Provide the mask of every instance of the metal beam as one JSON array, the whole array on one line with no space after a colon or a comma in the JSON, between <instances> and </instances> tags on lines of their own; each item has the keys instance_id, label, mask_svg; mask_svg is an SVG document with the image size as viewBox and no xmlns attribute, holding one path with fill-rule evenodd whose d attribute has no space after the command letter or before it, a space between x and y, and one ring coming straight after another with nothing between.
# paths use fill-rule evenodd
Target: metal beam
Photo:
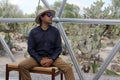
<instances>
[{"instance_id":1,"label":"metal beam","mask_svg":"<svg viewBox=\"0 0 120 80\"><path fill-rule=\"evenodd\" d=\"M41 0L48 9L52 9L51 8L49 4L46 0Z\"/></svg>"},{"instance_id":2,"label":"metal beam","mask_svg":"<svg viewBox=\"0 0 120 80\"><path fill-rule=\"evenodd\" d=\"M30 22L35 22L35 18L0 18L0 22L3 23L12 23L25 22L25 23Z\"/></svg>"},{"instance_id":3,"label":"metal beam","mask_svg":"<svg viewBox=\"0 0 120 80\"><path fill-rule=\"evenodd\" d=\"M83 19L69 18L55 18L54 17L53 22L57 22L55 23L60 22L72 23L85 24L102 24L115 25L120 24L120 20L116 19ZM5 23L10 23L23 22L25 23L30 22L34 22L35 18L0 18L0 22Z\"/></svg>"},{"instance_id":4,"label":"metal beam","mask_svg":"<svg viewBox=\"0 0 120 80\"><path fill-rule=\"evenodd\" d=\"M70 18L61 18L57 20L60 22L67 22L76 23L89 24L108 24L113 25L120 24L120 20L116 19L84 19ZM56 18L55 21L57 21Z\"/></svg>"},{"instance_id":5,"label":"metal beam","mask_svg":"<svg viewBox=\"0 0 120 80\"><path fill-rule=\"evenodd\" d=\"M63 1L57 14L57 17L60 17L62 14L62 12L65 6L67 0L63 0Z\"/></svg>"},{"instance_id":6,"label":"metal beam","mask_svg":"<svg viewBox=\"0 0 120 80\"><path fill-rule=\"evenodd\" d=\"M78 63L74 54L75 54L72 49L69 43L66 35L63 28L61 23L58 24L57 22L58 26L58 28L65 43L67 48L72 61L77 73L80 80L85 80L83 77L82 71L79 69L79 67Z\"/></svg>"},{"instance_id":7,"label":"metal beam","mask_svg":"<svg viewBox=\"0 0 120 80\"><path fill-rule=\"evenodd\" d=\"M99 70L96 74L94 78L92 79L94 80L98 80L99 78L105 70L108 65L116 54L119 50L120 48L120 39L117 44L116 42L116 44L113 49L111 53L109 55L101 66Z\"/></svg>"},{"instance_id":8,"label":"metal beam","mask_svg":"<svg viewBox=\"0 0 120 80\"><path fill-rule=\"evenodd\" d=\"M15 62L16 61L14 55L13 55L5 41L1 36L0 34L0 41L3 46L3 47L10 57L10 59L13 61L11 62Z\"/></svg>"}]
</instances>

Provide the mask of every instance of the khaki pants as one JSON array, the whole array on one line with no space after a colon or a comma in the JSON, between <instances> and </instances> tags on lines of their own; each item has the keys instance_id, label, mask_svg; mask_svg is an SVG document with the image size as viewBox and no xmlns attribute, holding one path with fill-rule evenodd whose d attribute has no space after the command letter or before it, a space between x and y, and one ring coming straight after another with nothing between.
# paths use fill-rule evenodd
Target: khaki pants
<instances>
[{"instance_id":1,"label":"khaki pants","mask_svg":"<svg viewBox=\"0 0 120 80\"><path fill-rule=\"evenodd\" d=\"M20 70L20 75L21 73L22 80L32 80L30 75L29 70L34 67L40 66L40 64L35 61L35 58L34 60L31 56L30 58L28 58L24 60L21 62L20 63L18 66ZM75 80L74 75L72 68L73 67L71 67L65 62L60 58L57 58L52 65L57 67L61 69L63 71L65 78L65 80Z\"/></svg>"}]
</instances>

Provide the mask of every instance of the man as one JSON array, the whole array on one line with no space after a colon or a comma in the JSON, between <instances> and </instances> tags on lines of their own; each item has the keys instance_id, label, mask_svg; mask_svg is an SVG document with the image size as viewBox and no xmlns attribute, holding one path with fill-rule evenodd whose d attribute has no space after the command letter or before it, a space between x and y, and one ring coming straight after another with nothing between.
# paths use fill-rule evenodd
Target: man
<instances>
[{"instance_id":1,"label":"man","mask_svg":"<svg viewBox=\"0 0 120 80\"><path fill-rule=\"evenodd\" d=\"M31 79L30 75L29 70L34 67L39 66L47 67L51 66L55 66L62 70L65 76L65 79L68 80L75 80L72 68L60 58L59 57L59 56L62 51L62 46L60 34L57 28L54 27L50 25L52 23L52 19L55 15L55 11L53 10L44 9L40 10L38 15L37 16L35 20L36 23L40 24L40 25L32 29L29 35L28 42L28 51L30 55L30 58L28 58L21 62L18 66L20 70L20 73L22 77L22 80L31 80Z\"/></svg>"}]
</instances>

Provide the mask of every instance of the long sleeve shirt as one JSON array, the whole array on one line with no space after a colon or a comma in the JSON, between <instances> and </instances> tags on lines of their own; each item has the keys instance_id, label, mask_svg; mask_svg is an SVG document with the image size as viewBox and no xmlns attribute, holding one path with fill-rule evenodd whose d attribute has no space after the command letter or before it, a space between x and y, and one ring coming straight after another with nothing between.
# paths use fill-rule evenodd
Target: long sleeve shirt
<instances>
[{"instance_id":1,"label":"long sleeve shirt","mask_svg":"<svg viewBox=\"0 0 120 80\"><path fill-rule=\"evenodd\" d=\"M62 46L60 34L57 28L54 27L50 25L47 30L44 30L39 26L32 29L29 35L28 42L28 51L31 57L32 57L38 61L38 62L44 57L48 57L54 60L59 56L62 51Z\"/></svg>"}]
</instances>

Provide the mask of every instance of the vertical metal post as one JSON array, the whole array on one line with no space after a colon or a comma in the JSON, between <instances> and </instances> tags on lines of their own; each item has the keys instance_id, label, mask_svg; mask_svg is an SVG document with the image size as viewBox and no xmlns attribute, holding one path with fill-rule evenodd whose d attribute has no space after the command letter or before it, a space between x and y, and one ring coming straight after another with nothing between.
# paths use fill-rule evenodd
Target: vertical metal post
<instances>
[{"instance_id":1,"label":"vertical metal post","mask_svg":"<svg viewBox=\"0 0 120 80\"><path fill-rule=\"evenodd\" d=\"M96 74L94 78L92 79L94 80L98 80L99 78L105 70L108 65L111 61L117 52L119 51L120 47L120 41L119 39L118 44L117 42L113 49L111 53L109 55L101 66L99 70Z\"/></svg>"},{"instance_id":2,"label":"vertical metal post","mask_svg":"<svg viewBox=\"0 0 120 80\"><path fill-rule=\"evenodd\" d=\"M63 37L63 39L66 45L69 52L70 56L75 68L77 73L78 73L78 76L80 80L84 80L84 79L81 72L80 71L79 66L76 59L72 50L72 48L71 48L66 35L63 28L61 23L60 22L56 22L57 24L62 37ZM57 15L60 17L65 4L64 3L66 3L66 0L64 0L63 4L62 5L60 8L60 12L59 10L60 14ZM45 5L47 7L50 9L51 9L49 5L46 0L42 0L42 1ZM58 19L60 18L56 17L54 18Z\"/></svg>"},{"instance_id":3,"label":"vertical metal post","mask_svg":"<svg viewBox=\"0 0 120 80\"><path fill-rule=\"evenodd\" d=\"M0 41L3 46L5 50L8 54L10 58L14 63L15 61L15 59L13 55L8 46L4 40L1 36L0 34Z\"/></svg>"}]
</instances>

